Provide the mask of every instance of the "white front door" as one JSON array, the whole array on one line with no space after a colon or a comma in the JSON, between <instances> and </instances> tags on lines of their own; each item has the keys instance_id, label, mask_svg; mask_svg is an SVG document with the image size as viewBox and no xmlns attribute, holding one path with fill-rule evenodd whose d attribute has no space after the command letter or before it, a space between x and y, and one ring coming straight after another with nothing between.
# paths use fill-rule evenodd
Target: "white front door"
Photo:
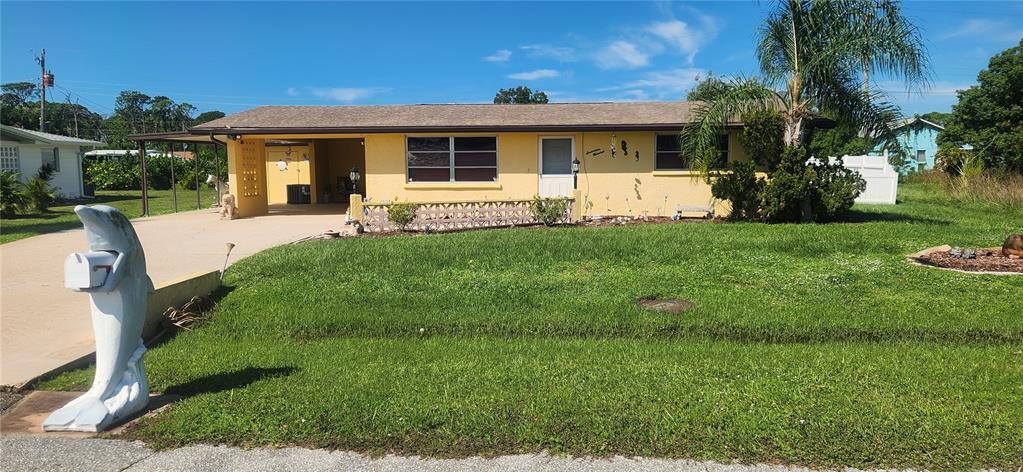
<instances>
[{"instance_id":1,"label":"white front door","mask_svg":"<svg viewBox=\"0 0 1023 472\"><path fill-rule=\"evenodd\" d=\"M541 197L570 197L574 186L574 178L571 167L574 156L574 139L570 137L540 137L540 176L539 193Z\"/></svg>"}]
</instances>

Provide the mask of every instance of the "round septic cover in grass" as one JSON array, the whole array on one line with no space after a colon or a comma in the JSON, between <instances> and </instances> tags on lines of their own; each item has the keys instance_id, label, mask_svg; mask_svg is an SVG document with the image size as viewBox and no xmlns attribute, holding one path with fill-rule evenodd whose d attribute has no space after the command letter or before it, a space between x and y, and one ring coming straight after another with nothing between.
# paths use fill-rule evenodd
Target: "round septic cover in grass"
<instances>
[{"instance_id":1,"label":"round septic cover in grass","mask_svg":"<svg viewBox=\"0 0 1023 472\"><path fill-rule=\"evenodd\" d=\"M637 301L643 309L668 313L679 313L688 310L696 306L693 302L687 300L681 299L644 298Z\"/></svg>"}]
</instances>

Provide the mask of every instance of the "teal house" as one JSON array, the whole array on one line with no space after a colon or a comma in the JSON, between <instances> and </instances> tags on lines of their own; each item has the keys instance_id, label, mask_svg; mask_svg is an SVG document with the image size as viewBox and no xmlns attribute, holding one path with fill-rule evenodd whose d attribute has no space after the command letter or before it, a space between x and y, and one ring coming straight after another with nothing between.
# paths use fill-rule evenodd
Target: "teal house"
<instances>
[{"instance_id":1,"label":"teal house","mask_svg":"<svg viewBox=\"0 0 1023 472\"><path fill-rule=\"evenodd\" d=\"M920 171L933 169L935 162L935 156L938 148L936 139L938 133L944 129L942 126L918 117L904 120L895 128L901 145L908 150L908 156L903 171L912 170ZM876 148L874 153L880 153L882 149Z\"/></svg>"}]
</instances>

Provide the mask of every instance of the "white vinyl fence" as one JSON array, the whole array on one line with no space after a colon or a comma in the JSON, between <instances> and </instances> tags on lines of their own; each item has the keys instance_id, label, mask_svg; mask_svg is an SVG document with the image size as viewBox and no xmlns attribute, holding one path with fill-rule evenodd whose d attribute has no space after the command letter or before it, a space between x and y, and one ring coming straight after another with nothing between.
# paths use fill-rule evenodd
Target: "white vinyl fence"
<instances>
[{"instance_id":1,"label":"white vinyl fence","mask_svg":"<svg viewBox=\"0 0 1023 472\"><path fill-rule=\"evenodd\" d=\"M857 172L866 180L866 190L856 199L856 203L895 204L898 179L898 174L888 161L887 150L883 156L843 156L842 159L844 167ZM836 159L831 158L833 163Z\"/></svg>"}]
</instances>

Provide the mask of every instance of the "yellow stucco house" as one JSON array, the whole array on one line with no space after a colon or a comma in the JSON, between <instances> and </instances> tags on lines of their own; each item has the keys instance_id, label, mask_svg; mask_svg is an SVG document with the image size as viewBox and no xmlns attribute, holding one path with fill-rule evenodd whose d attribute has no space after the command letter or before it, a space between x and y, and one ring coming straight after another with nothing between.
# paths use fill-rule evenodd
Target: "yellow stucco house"
<instances>
[{"instance_id":1,"label":"yellow stucco house","mask_svg":"<svg viewBox=\"0 0 1023 472\"><path fill-rule=\"evenodd\" d=\"M187 134L212 138L227 144L229 183L241 217L266 214L282 203L347 204L351 194L361 195L364 201L460 202L475 201L525 200L538 195L576 197L578 211L585 215L670 216L680 211L715 207L719 215L728 211L712 198L709 187L699 175L687 169L679 155L678 132L692 116L693 105L686 102L638 102L630 103L575 103L532 105L457 104L362 106L265 106L237 113L190 129ZM738 123L720 141L721 161L748 159L737 138Z\"/></svg>"}]
</instances>

